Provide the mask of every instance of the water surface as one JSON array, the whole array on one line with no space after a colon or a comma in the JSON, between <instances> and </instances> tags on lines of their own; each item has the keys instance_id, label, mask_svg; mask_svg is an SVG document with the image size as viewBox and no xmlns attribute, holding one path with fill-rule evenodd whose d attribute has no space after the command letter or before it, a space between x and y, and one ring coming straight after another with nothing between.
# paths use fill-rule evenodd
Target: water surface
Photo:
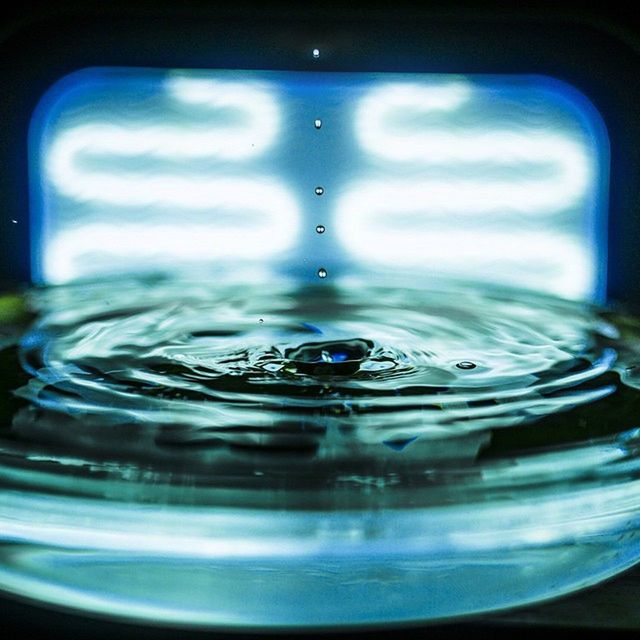
<instances>
[{"instance_id":1,"label":"water surface","mask_svg":"<svg viewBox=\"0 0 640 640\"><path fill-rule=\"evenodd\" d=\"M406 288L329 277L307 286L284 281L246 285L201 279L118 281L36 289L0 298L0 588L15 594L93 612L182 624L264 628L354 625L439 619L530 603L589 586L634 564L640 557L640 447L640 323L630 315L536 294L452 282Z\"/></svg>"},{"instance_id":2,"label":"water surface","mask_svg":"<svg viewBox=\"0 0 640 640\"><path fill-rule=\"evenodd\" d=\"M332 489L337 486L368 483L420 487L437 472L466 493L477 486L479 469L564 448L570 458L596 442L615 442L637 424L639 343L637 321L586 305L544 296L450 284L427 290L326 283L302 286L283 282L273 287L158 279L34 289L18 303L36 317L28 328L5 326L4 380L16 411L2 425L4 451L37 465L64 460L82 470L127 468L167 474L169 484L184 476L191 482L224 486ZM549 468L553 481L564 471ZM593 472L588 459L584 471Z\"/></svg>"}]
</instances>

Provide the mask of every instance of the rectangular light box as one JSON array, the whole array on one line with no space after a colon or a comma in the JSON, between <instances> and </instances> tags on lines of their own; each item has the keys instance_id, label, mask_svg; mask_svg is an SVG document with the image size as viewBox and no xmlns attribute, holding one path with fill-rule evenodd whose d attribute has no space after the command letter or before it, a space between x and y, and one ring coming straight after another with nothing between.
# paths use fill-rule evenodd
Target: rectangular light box
<instances>
[{"instance_id":1,"label":"rectangular light box","mask_svg":"<svg viewBox=\"0 0 640 640\"><path fill-rule=\"evenodd\" d=\"M168 70L130 68L90 68L64 77L45 94L33 116L30 139L32 263L35 282L55 284L140 273L174 273L198 267L232 270L240 266L312 280L321 265L333 278L358 273L406 273L418 278L450 277L517 286L579 299L602 299L606 276L606 212L608 197L608 137L600 116L586 97L568 84L543 76L270 71Z\"/></svg>"}]
</instances>

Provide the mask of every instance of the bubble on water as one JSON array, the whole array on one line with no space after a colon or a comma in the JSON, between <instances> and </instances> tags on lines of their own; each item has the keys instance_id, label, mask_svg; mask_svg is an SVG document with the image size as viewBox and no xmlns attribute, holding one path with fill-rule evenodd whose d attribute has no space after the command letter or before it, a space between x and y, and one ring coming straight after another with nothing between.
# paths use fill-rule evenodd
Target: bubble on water
<instances>
[{"instance_id":1,"label":"bubble on water","mask_svg":"<svg viewBox=\"0 0 640 640\"><path fill-rule=\"evenodd\" d=\"M456 364L457 369L458 368L464 370L468 370L475 369L477 365L473 362L469 361L461 361Z\"/></svg>"},{"instance_id":2,"label":"bubble on water","mask_svg":"<svg viewBox=\"0 0 640 640\"><path fill-rule=\"evenodd\" d=\"M315 194L319 196L323 195L324 191L324 188L321 186L319 186L315 188Z\"/></svg>"},{"instance_id":3,"label":"bubble on water","mask_svg":"<svg viewBox=\"0 0 640 640\"><path fill-rule=\"evenodd\" d=\"M312 52L313 57L317 60L320 56L320 51L318 48L314 48Z\"/></svg>"},{"instance_id":4,"label":"bubble on water","mask_svg":"<svg viewBox=\"0 0 640 640\"><path fill-rule=\"evenodd\" d=\"M299 374L325 376L330 375L344 376L356 373L371 355L374 345L370 340L354 339L353 340L316 342L305 343L294 348L285 349L284 356L294 367L295 373Z\"/></svg>"},{"instance_id":5,"label":"bubble on water","mask_svg":"<svg viewBox=\"0 0 640 640\"><path fill-rule=\"evenodd\" d=\"M322 126L322 120L320 119L315 119L314 121L314 125L316 129L320 129Z\"/></svg>"},{"instance_id":6,"label":"bubble on water","mask_svg":"<svg viewBox=\"0 0 640 640\"><path fill-rule=\"evenodd\" d=\"M323 234L325 231L325 226L321 224L318 224L315 229L318 234Z\"/></svg>"},{"instance_id":7,"label":"bubble on water","mask_svg":"<svg viewBox=\"0 0 640 640\"><path fill-rule=\"evenodd\" d=\"M326 278L327 276L327 270L324 268L320 268L317 273L318 277L319 277L322 279Z\"/></svg>"}]
</instances>

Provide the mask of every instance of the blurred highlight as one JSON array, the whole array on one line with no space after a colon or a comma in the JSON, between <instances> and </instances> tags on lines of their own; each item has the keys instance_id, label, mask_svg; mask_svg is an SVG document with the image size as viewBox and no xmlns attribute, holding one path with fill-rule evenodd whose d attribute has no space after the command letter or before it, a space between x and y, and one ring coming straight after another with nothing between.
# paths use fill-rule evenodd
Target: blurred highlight
<instances>
[{"instance_id":1,"label":"blurred highlight","mask_svg":"<svg viewBox=\"0 0 640 640\"><path fill-rule=\"evenodd\" d=\"M598 189L598 150L589 137L579 135L553 116L554 103L542 104L538 95L531 118L516 117L518 112L512 105L500 119L492 116L490 109L481 109L484 87L459 79L448 83L425 86L415 83L384 84L369 91L356 106L354 121L355 135L363 151L371 158L371 174L345 190L337 208L338 234L346 249L363 262L423 269L449 276L504 283L581 299L595 296L597 281L595 247L585 236L585 221L593 227L603 211L588 211L594 204L594 188ZM497 104L509 97L496 92L491 98Z\"/></svg>"},{"instance_id":2,"label":"blurred highlight","mask_svg":"<svg viewBox=\"0 0 640 640\"><path fill-rule=\"evenodd\" d=\"M84 70L61 80L42 100L32 126L32 185L33 272L35 282L64 283L130 273L173 272L198 266L235 269L238 264L255 266L265 277L275 273L315 279L320 265L335 279L356 273L407 272L418 278L448 277L514 286L588 301L603 298L606 278L606 210L608 183L608 139L599 115L587 99L568 85L540 76L470 76L425 74L159 70L106 68ZM320 239L314 231L320 222L327 230ZM322 184L322 199L313 196Z\"/></svg>"}]
</instances>

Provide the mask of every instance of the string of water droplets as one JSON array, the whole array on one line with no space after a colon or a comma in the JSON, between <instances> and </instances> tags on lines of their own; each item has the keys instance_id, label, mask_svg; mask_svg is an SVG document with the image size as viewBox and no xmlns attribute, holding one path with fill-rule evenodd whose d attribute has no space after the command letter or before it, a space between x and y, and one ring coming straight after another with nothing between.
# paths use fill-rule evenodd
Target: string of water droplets
<instances>
[{"instance_id":1,"label":"string of water droplets","mask_svg":"<svg viewBox=\"0 0 640 640\"><path fill-rule=\"evenodd\" d=\"M326 227L322 224L317 224L315 228L316 234L321 235L325 233ZM323 279L327 277L327 270L323 267L319 267L317 273L319 278ZM317 196L322 196L324 193L324 187L319 185L315 187L314 191ZM316 130L320 130L323 124L321 118L316 118L314 121L314 126ZM312 50L313 59L319 59L320 55L320 50L316 48Z\"/></svg>"}]
</instances>

